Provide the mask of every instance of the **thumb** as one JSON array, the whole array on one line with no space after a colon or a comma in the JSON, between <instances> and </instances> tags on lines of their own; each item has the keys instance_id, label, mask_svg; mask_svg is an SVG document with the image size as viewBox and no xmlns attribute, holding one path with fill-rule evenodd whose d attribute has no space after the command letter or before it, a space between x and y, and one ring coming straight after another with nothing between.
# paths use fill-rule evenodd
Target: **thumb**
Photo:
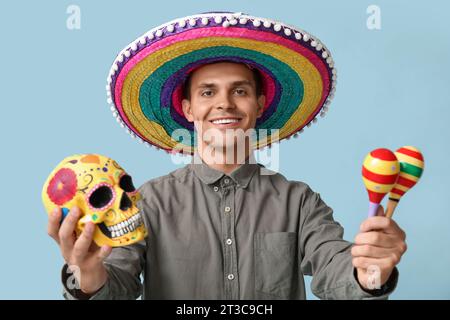
<instances>
[{"instance_id":1,"label":"thumb","mask_svg":"<svg viewBox=\"0 0 450 320\"><path fill-rule=\"evenodd\" d=\"M112 251L112 247L107 245L105 245L101 247L98 254L98 258L102 261L108 257L111 253Z\"/></svg>"},{"instance_id":2,"label":"thumb","mask_svg":"<svg viewBox=\"0 0 450 320\"><path fill-rule=\"evenodd\" d=\"M385 215L384 209L382 205L380 204L377 210L376 216L380 216L384 217Z\"/></svg>"}]
</instances>

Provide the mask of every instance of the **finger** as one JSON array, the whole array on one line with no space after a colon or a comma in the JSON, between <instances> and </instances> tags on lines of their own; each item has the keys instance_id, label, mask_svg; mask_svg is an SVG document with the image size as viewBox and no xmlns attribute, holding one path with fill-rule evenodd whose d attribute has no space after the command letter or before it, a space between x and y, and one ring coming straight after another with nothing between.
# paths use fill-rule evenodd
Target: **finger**
<instances>
[{"instance_id":1,"label":"finger","mask_svg":"<svg viewBox=\"0 0 450 320\"><path fill-rule=\"evenodd\" d=\"M358 245L369 245L386 248L394 248L397 243L398 243L398 239L394 236L381 232L376 231L373 231L369 232L359 233L355 238L355 244Z\"/></svg>"},{"instance_id":2,"label":"finger","mask_svg":"<svg viewBox=\"0 0 450 320\"><path fill-rule=\"evenodd\" d=\"M91 252L96 252L101 249L100 248L95 242L96 241L92 241L88 251Z\"/></svg>"},{"instance_id":3,"label":"finger","mask_svg":"<svg viewBox=\"0 0 450 320\"><path fill-rule=\"evenodd\" d=\"M73 259L78 263L82 262L88 252L92 242L94 230L95 230L95 225L91 222L89 222L85 224L83 231L80 236L76 241L73 247L72 256Z\"/></svg>"},{"instance_id":4,"label":"finger","mask_svg":"<svg viewBox=\"0 0 450 320\"><path fill-rule=\"evenodd\" d=\"M50 214L48 220L47 232L50 237L52 237L59 245L59 239L58 232L60 227L60 223L59 222L61 218L61 211L57 206Z\"/></svg>"},{"instance_id":5,"label":"finger","mask_svg":"<svg viewBox=\"0 0 450 320\"><path fill-rule=\"evenodd\" d=\"M73 207L70 211L68 215L63 221L58 233L60 242L61 249L63 252L64 256L70 256L72 251L75 240L74 233L77 222L80 215L80 211L78 207Z\"/></svg>"},{"instance_id":6,"label":"finger","mask_svg":"<svg viewBox=\"0 0 450 320\"><path fill-rule=\"evenodd\" d=\"M368 245L356 245L352 247L351 252L352 256L355 257L380 258L385 258L390 256L392 252L392 249L385 248Z\"/></svg>"},{"instance_id":7,"label":"finger","mask_svg":"<svg viewBox=\"0 0 450 320\"><path fill-rule=\"evenodd\" d=\"M376 231L380 231L391 234L396 234L400 232L401 230L397 224L394 220L383 216L374 216L376 217L371 217L363 221L360 227L360 231L363 232Z\"/></svg>"},{"instance_id":8,"label":"finger","mask_svg":"<svg viewBox=\"0 0 450 320\"><path fill-rule=\"evenodd\" d=\"M352 261L353 266L357 268L366 269L373 268L374 266L378 267L383 270L387 269L391 269L395 267L398 263L400 261L399 258L393 256L391 257L384 258L376 259L378 258L357 257L353 258Z\"/></svg>"},{"instance_id":9,"label":"finger","mask_svg":"<svg viewBox=\"0 0 450 320\"><path fill-rule=\"evenodd\" d=\"M101 261L102 261L108 257L111 253L112 251L112 247L108 246L109 245L105 245L101 247L97 256Z\"/></svg>"}]
</instances>

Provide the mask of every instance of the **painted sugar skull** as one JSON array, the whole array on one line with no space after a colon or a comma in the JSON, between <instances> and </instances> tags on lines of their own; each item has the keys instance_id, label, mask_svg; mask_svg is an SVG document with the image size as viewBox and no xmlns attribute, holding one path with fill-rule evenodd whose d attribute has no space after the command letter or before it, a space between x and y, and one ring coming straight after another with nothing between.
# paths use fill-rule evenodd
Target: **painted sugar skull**
<instances>
[{"instance_id":1,"label":"painted sugar skull","mask_svg":"<svg viewBox=\"0 0 450 320\"><path fill-rule=\"evenodd\" d=\"M81 209L83 215L78 222L76 231L79 235L88 221L92 221L96 226L93 237L94 242L99 246L104 245L109 245L113 247L129 245L144 239L147 233L139 210L136 206L136 202L140 199L140 195L133 185L132 178L112 159L96 154L81 154L65 158L53 171L46 180L42 192L42 200L49 215L55 207L61 208L64 218L71 208L76 205Z\"/></svg>"}]
</instances>

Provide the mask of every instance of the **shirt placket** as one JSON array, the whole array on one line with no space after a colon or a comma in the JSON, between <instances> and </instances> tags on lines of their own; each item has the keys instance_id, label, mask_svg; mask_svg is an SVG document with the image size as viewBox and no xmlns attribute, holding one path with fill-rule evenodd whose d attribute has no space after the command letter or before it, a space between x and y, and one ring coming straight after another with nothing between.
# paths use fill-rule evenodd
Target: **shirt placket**
<instances>
[{"instance_id":1,"label":"shirt placket","mask_svg":"<svg viewBox=\"0 0 450 320\"><path fill-rule=\"evenodd\" d=\"M237 262L237 253L235 235L235 186L233 181L228 177L224 177L220 182L223 198L221 210L222 224L222 241L224 249L224 265L225 297L227 299L238 299L239 295L239 278Z\"/></svg>"}]
</instances>

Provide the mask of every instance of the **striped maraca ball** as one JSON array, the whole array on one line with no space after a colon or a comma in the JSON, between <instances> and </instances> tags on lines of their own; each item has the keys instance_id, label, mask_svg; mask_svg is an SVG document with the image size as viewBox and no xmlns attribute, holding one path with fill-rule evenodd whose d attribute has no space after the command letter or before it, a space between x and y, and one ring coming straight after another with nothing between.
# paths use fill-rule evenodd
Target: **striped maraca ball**
<instances>
[{"instance_id":1,"label":"striped maraca ball","mask_svg":"<svg viewBox=\"0 0 450 320\"><path fill-rule=\"evenodd\" d=\"M396 183L400 170L400 165L394 153L388 149L380 148L370 152L365 158L362 169L362 178L368 192L370 202L379 204L386 194L390 192L393 187Z\"/></svg>"},{"instance_id":2,"label":"striped maraca ball","mask_svg":"<svg viewBox=\"0 0 450 320\"><path fill-rule=\"evenodd\" d=\"M417 148L410 146L405 146L398 149L395 154L400 164L400 172L399 177L395 186L391 191L389 195L389 199L398 200L411 188L417 183L421 176L424 168L424 159L422 154Z\"/></svg>"}]
</instances>

